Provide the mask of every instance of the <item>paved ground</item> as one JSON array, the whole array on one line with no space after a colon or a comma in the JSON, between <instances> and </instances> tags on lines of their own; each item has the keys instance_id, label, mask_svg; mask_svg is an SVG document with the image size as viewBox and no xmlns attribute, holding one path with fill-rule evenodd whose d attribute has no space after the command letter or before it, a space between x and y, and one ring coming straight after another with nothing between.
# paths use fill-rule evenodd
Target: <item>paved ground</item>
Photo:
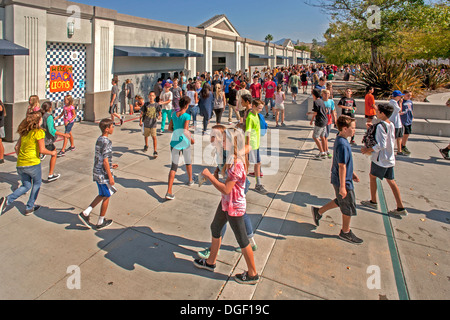
<instances>
[{"instance_id":1,"label":"paved ground","mask_svg":"<svg viewBox=\"0 0 450 320\"><path fill-rule=\"evenodd\" d=\"M353 231L366 242L361 246L354 246L338 239L342 218L338 210L328 212L317 229L313 222L309 207L324 205L334 196L330 181L331 161L315 161L310 158L317 152L311 137L312 130L306 116L306 96L302 96L300 104L287 104L288 127L269 132L269 144L279 142L279 153L273 152L264 164L264 184L269 193L266 197L250 191L248 195L248 210L254 227L259 248L255 255L257 267L262 278L258 286L241 286L232 277L245 268L245 262L235 250L237 245L231 230L226 234L215 274L196 269L192 263L197 251L207 247L210 241L209 227L220 199L219 193L210 185L188 187L186 173L180 169L176 178L175 201L165 202L169 164L169 135L159 136L160 156L157 160L142 151L143 141L137 121L131 119L113 134L114 159L121 167L116 171L118 192L111 201L107 216L116 222L111 229L97 232L85 229L76 215L87 207L98 191L91 177L94 144L99 134L98 125L90 123L76 124L74 131L77 150L58 160L57 171L63 175L58 182L43 185L37 202L44 207L34 215L26 218L23 214L25 196L0 217L0 299L89 299L246 300L358 299L369 300L390 299L450 299L450 259L448 243L450 233L449 190L450 162L441 159L438 148L448 145L448 138L413 136L409 146L413 157L399 159L396 169L397 180L410 215L402 220L384 214L396 204L386 183L380 184L381 203L386 200L387 208L368 210L358 205L358 216L352 220ZM368 176L369 160L354 147L355 169L362 181L355 188L358 202L369 198ZM6 195L19 186L14 156L6 156L6 163L0 167L0 195ZM79 266L81 288L70 290L77 279L69 266ZM43 177L48 173L48 159L43 162ZM207 164L194 165L194 173L200 172ZM198 139L196 145L206 147L209 142ZM13 144L6 144L7 154L13 151ZM361 141L363 132L358 131L357 141Z\"/></svg>"}]
</instances>

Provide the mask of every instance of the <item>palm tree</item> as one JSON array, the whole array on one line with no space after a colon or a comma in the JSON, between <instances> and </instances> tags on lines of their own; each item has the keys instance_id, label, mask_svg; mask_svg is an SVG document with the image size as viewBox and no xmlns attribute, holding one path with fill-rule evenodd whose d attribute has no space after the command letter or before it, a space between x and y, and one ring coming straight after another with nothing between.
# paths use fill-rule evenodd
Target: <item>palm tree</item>
<instances>
[{"instance_id":1,"label":"palm tree","mask_svg":"<svg viewBox=\"0 0 450 320\"><path fill-rule=\"evenodd\" d=\"M269 43L273 40L273 36L270 34L269 34L265 37L265 41L267 41Z\"/></svg>"}]
</instances>

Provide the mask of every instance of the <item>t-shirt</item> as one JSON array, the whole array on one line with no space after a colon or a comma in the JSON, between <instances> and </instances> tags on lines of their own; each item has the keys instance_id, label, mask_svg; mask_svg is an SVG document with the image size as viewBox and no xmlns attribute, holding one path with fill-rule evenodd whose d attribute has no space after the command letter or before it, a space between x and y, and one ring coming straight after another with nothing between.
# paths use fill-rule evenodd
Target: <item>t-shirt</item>
<instances>
[{"instance_id":1,"label":"t-shirt","mask_svg":"<svg viewBox=\"0 0 450 320\"><path fill-rule=\"evenodd\" d=\"M260 146L260 134L261 130L259 114L254 114L253 112L249 112L246 119L246 134L248 134L250 138L250 145L253 151L254 150L258 150Z\"/></svg>"},{"instance_id":2,"label":"t-shirt","mask_svg":"<svg viewBox=\"0 0 450 320\"><path fill-rule=\"evenodd\" d=\"M5 107L2 105L1 104L2 110L0 112L0 128L3 127L4 127L4 121Z\"/></svg>"},{"instance_id":3,"label":"t-shirt","mask_svg":"<svg viewBox=\"0 0 450 320\"><path fill-rule=\"evenodd\" d=\"M316 117L315 118L315 126L320 127L324 127L328 125L327 109L325 105L323 100L319 99L318 99L313 102L313 109L312 111L317 113Z\"/></svg>"},{"instance_id":4,"label":"t-shirt","mask_svg":"<svg viewBox=\"0 0 450 320\"><path fill-rule=\"evenodd\" d=\"M406 114L401 115L401 120L403 125L406 126L412 125L413 119L414 119L413 114L413 102L410 100L404 100L402 106L402 112Z\"/></svg>"},{"instance_id":5,"label":"t-shirt","mask_svg":"<svg viewBox=\"0 0 450 320\"><path fill-rule=\"evenodd\" d=\"M111 94L110 103L112 101L112 103L113 106L118 104L119 98L119 93L120 91L118 85L113 85L112 89L111 90ZM113 101L112 100L113 96L115 95L115 97Z\"/></svg>"},{"instance_id":6,"label":"t-shirt","mask_svg":"<svg viewBox=\"0 0 450 320\"><path fill-rule=\"evenodd\" d=\"M351 147L347 139L338 135L335 142L334 149L332 169L331 178L331 183L336 186L340 188L339 169L339 164L345 164L346 170L346 190L354 190L353 179L353 163L352 152Z\"/></svg>"},{"instance_id":7,"label":"t-shirt","mask_svg":"<svg viewBox=\"0 0 450 320\"><path fill-rule=\"evenodd\" d=\"M250 90L251 92L252 98L257 98L257 99L261 98L261 91L262 87L260 83L254 83L250 86Z\"/></svg>"},{"instance_id":8,"label":"t-shirt","mask_svg":"<svg viewBox=\"0 0 450 320\"><path fill-rule=\"evenodd\" d=\"M225 79L224 82L224 91L225 93L229 93L230 88L229 87L230 85L233 81L233 79Z\"/></svg>"},{"instance_id":9,"label":"t-shirt","mask_svg":"<svg viewBox=\"0 0 450 320\"><path fill-rule=\"evenodd\" d=\"M371 156L371 161L381 167L386 168L394 167L396 162L394 150L395 144L395 128L393 123L384 122L386 126L387 132L382 125L378 125L376 129L376 133L375 137L378 144L372 148L374 151Z\"/></svg>"},{"instance_id":10,"label":"t-shirt","mask_svg":"<svg viewBox=\"0 0 450 320\"><path fill-rule=\"evenodd\" d=\"M302 74L301 77L301 81L303 82L307 82L308 81L307 78L307 74Z\"/></svg>"},{"instance_id":11,"label":"t-shirt","mask_svg":"<svg viewBox=\"0 0 450 320\"><path fill-rule=\"evenodd\" d=\"M64 106L63 111L63 116L65 125L69 124L69 120L71 120L74 116L75 118L76 111L75 107L72 105L68 106ZM75 121L75 119L70 122L71 123Z\"/></svg>"},{"instance_id":12,"label":"t-shirt","mask_svg":"<svg viewBox=\"0 0 450 320\"><path fill-rule=\"evenodd\" d=\"M184 132L185 124L186 121L190 121L191 116L187 113L182 114L179 118L175 112L172 115L173 128L174 130L172 136L172 138L170 144L172 148L179 150L183 150L189 147L191 143L189 139L185 136Z\"/></svg>"},{"instance_id":13,"label":"t-shirt","mask_svg":"<svg viewBox=\"0 0 450 320\"><path fill-rule=\"evenodd\" d=\"M398 128L402 128L402 124L400 116L400 113L401 109L398 102L396 100L392 99L389 102L389 106L390 104L393 108L394 110L389 120L393 123L395 128L398 129Z\"/></svg>"},{"instance_id":14,"label":"t-shirt","mask_svg":"<svg viewBox=\"0 0 450 320\"><path fill-rule=\"evenodd\" d=\"M282 91L278 92L276 92L275 95L275 102L276 106L284 106L284 100L283 98L284 92Z\"/></svg>"},{"instance_id":15,"label":"t-shirt","mask_svg":"<svg viewBox=\"0 0 450 320\"><path fill-rule=\"evenodd\" d=\"M353 110L356 106L356 101L352 98L343 97L339 102L338 105L341 106L353 108ZM342 109L342 115L346 115L355 118L354 111L348 109Z\"/></svg>"},{"instance_id":16,"label":"t-shirt","mask_svg":"<svg viewBox=\"0 0 450 320\"><path fill-rule=\"evenodd\" d=\"M182 90L180 87L173 87L169 90L172 92L173 96L173 105L177 107L179 107L179 102L181 98Z\"/></svg>"},{"instance_id":17,"label":"t-shirt","mask_svg":"<svg viewBox=\"0 0 450 320\"><path fill-rule=\"evenodd\" d=\"M161 106L157 103L150 104L149 102L146 102L142 108L141 107L141 111L143 116L143 124L145 128L156 128L159 114L161 111Z\"/></svg>"},{"instance_id":18,"label":"t-shirt","mask_svg":"<svg viewBox=\"0 0 450 320\"><path fill-rule=\"evenodd\" d=\"M326 101L324 101L325 106L327 109L327 118L328 120L327 125L333 124L332 123L332 114L334 110L335 112L335 105L334 100L330 99Z\"/></svg>"},{"instance_id":19,"label":"t-shirt","mask_svg":"<svg viewBox=\"0 0 450 320\"><path fill-rule=\"evenodd\" d=\"M229 99L228 101L230 105L235 106L237 105L237 95L238 91L235 89L229 89Z\"/></svg>"},{"instance_id":20,"label":"t-shirt","mask_svg":"<svg viewBox=\"0 0 450 320\"><path fill-rule=\"evenodd\" d=\"M165 102L170 100L171 102L167 104L163 105L162 104L162 109L165 110L172 110L173 106L173 95L171 91L167 92L165 92L165 91L161 93L160 98L160 103L163 102Z\"/></svg>"},{"instance_id":21,"label":"t-shirt","mask_svg":"<svg viewBox=\"0 0 450 320\"><path fill-rule=\"evenodd\" d=\"M127 86L128 93L127 98L130 99L134 99L135 97L134 88L134 84L132 83L128 83Z\"/></svg>"},{"instance_id":22,"label":"t-shirt","mask_svg":"<svg viewBox=\"0 0 450 320\"><path fill-rule=\"evenodd\" d=\"M290 82L290 86L296 88L294 87L298 87L299 80L300 80L299 76L295 75L293 75L292 77L291 75Z\"/></svg>"},{"instance_id":23,"label":"t-shirt","mask_svg":"<svg viewBox=\"0 0 450 320\"><path fill-rule=\"evenodd\" d=\"M276 86L275 82L271 81L266 81L264 85L265 93L265 97L268 98L272 98L274 97L275 89L276 91Z\"/></svg>"},{"instance_id":24,"label":"t-shirt","mask_svg":"<svg viewBox=\"0 0 450 320\"><path fill-rule=\"evenodd\" d=\"M104 136L100 136L97 140L95 147L94 165L93 172L93 180L100 184L105 184L109 183L108 175L104 167L103 163L104 159L108 159L109 164L112 175L112 142L108 138Z\"/></svg>"},{"instance_id":25,"label":"t-shirt","mask_svg":"<svg viewBox=\"0 0 450 320\"><path fill-rule=\"evenodd\" d=\"M246 178L246 173L244 165L241 161L237 161L227 172L228 179L235 182L235 184L229 195L222 194L222 200L221 202L223 211L227 212L229 216L239 217L244 215L246 212L247 203L246 202L245 192Z\"/></svg>"},{"instance_id":26,"label":"t-shirt","mask_svg":"<svg viewBox=\"0 0 450 320\"><path fill-rule=\"evenodd\" d=\"M17 160L17 167L25 167L38 165L41 163L40 158L40 151L38 141L45 138L45 134L44 130L40 129L35 129L31 131L25 136L21 136L21 142L20 149Z\"/></svg>"},{"instance_id":27,"label":"t-shirt","mask_svg":"<svg viewBox=\"0 0 450 320\"><path fill-rule=\"evenodd\" d=\"M365 115L368 116L374 116L376 115L376 111L373 105L375 105L375 99L373 95L369 93L369 94L366 95L365 100Z\"/></svg>"}]
</instances>

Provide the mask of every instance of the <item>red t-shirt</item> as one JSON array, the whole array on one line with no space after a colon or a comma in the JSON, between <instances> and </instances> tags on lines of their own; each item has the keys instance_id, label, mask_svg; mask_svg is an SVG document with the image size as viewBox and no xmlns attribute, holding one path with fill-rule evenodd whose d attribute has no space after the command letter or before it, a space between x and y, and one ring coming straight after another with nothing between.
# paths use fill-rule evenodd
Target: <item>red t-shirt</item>
<instances>
[{"instance_id":1,"label":"red t-shirt","mask_svg":"<svg viewBox=\"0 0 450 320\"><path fill-rule=\"evenodd\" d=\"M266 93L265 97L268 98L272 98L274 97L275 89L276 91L276 86L275 82L271 81L267 81L266 83L265 81L264 88Z\"/></svg>"},{"instance_id":2,"label":"red t-shirt","mask_svg":"<svg viewBox=\"0 0 450 320\"><path fill-rule=\"evenodd\" d=\"M257 98L257 99L261 98L261 91L262 87L260 83L253 83L250 87L252 98Z\"/></svg>"}]
</instances>

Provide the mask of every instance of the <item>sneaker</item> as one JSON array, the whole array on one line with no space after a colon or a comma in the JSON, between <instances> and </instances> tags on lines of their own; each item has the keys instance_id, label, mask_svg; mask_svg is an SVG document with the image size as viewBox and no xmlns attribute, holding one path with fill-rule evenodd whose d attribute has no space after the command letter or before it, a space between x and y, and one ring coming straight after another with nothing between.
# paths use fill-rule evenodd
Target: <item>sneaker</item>
<instances>
[{"instance_id":1,"label":"sneaker","mask_svg":"<svg viewBox=\"0 0 450 320\"><path fill-rule=\"evenodd\" d=\"M311 159L315 160L322 160L322 153L320 153L318 154Z\"/></svg>"},{"instance_id":2,"label":"sneaker","mask_svg":"<svg viewBox=\"0 0 450 320\"><path fill-rule=\"evenodd\" d=\"M329 152L327 152L327 157L330 159L334 158L333 157L333 155Z\"/></svg>"},{"instance_id":3,"label":"sneaker","mask_svg":"<svg viewBox=\"0 0 450 320\"><path fill-rule=\"evenodd\" d=\"M395 216L408 216L408 214L407 210L403 208L404 209L401 209L397 208L397 209L389 211L389 214Z\"/></svg>"},{"instance_id":4,"label":"sneaker","mask_svg":"<svg viewBox=\"0 0 450 320\"><path fill-rule=\"evenodd\" d=\"M323 216L319 214L319 208L315 207L311 207L312 214L314 222L315 222L316 226L319 226L319 223Z\"/></svg>"},{"instance_id":5,"label":"sneaker","mask_svg":"<svg viewBox=\"0 0 450 320\"><path fill-rule=\"evenodd\" d=\"M2 197L1 199L0 197L0 216L3 212L4 208L6 205L7 201L6 197Z\"/></svg>"},{"instance_id":6,"label":"sneaker","mask_svg":"<svg viewBox=\"0 0 450 320\"><path fill-rule=\"evenodd\" d=\"M109 227L113 224L113 220L110 220L104 219L103 223L100 225L95 226L96 230L101 230L105 229Z\"/></svg>"},{"instance_id":7,"label":"sneaker","mask_svg":"<svg viewBox=\"0 0 450 320\"><path fill-rule=\"evenodd\" d=\"M282 127L286 127L287 125L284 123L281 124Z\"/></svg>"},{"instance_id":8,"label":"sneaker","mask_svg":"<svg viewBox=\"0 0 450 320\"><path fill-rule=\"evenodd\" d=\"M269 113L266 113L265 118L268 118L269 117Z\"/></svg>"},{"instance_id":9,"label":"sneaker","mask_svg":"<svg viewBox=\"0 0 450 320\"><path fill-rule=\"evenodd\" d=\"M59 174L54 174L51 176L49 176L47 181L49 182L53 182L59 179L61 175Z\"/></svg>"},{"instance_id":10,"label":"sneaker","mask_svg":"<svg viewBox=\"0 0 450 320\"><path fill-rule=\"evenodd\" d=\"M69 147L66 151L66 152L70 152L75 151L76 148L74 147Z\"/></svg>"},{"instance_id":11,"label":"sneaker","mask_svg":"<svg viewBox=\"0 0 450 320\"><path fill-rule=\"evenodd\" d=\"M402 151L404 154L409 156L410 154L411 156L411 153L407 147L405 145L403 148L402 146Z\"/></svg>"},{"instance_id":12,"label":"sneaker","mask_svg":"<svg viewBox=\"0 0 450 320\"><path fill-rule=\"evenodd\" d=\"M153 154L153 157L156 158L158 157L158 152L155 151Z\"/></svg>"},{"instance_id":13,"label":"sneaker","mask_svg":"<svg viewBox=\"0 0 450 320\"><path fill-rule=\"evenodd\" d=\"M443 149L441 149L439 150L442 156L445 160L450 160L449 152L447 150L447 152Z\"/></svg>"},{"instance_id":14,"label":"sneaker","mask_svg":"<svg viewBox=\"0 0 450 320\"><path fill-rule=\"evenodd\" d=\"M187 186L189 186L189 187L194 185L195 183L193 180L189 182L188 181Z\"/></svg>"},{"instance_id":15,"label":"sneaker","mask_svg":"<svg viewBox=\"0 0 450 320\"><path fill-rule=\"evenodd\" d=\"M378 203L373 203L373 202L369 200L370 201L361 201L361 205L362 205L369 208L376 210L378 210Z\"/></svg>"},{"instance_id":16,"label":"sneaker","mask_svg":"<svg viewBox=\"0 0 450 320\"><path fill-rule=\"evenodd\" d=\"M266 189L261 185L256 185L255 187L255 191L263 195L266 195L268 193Z\"/></svg>"},{"instance_id":17,"label":"sneaker","mask_svg":"<svg viewBox=\"0 0 450 320\"><path fill-rule=\"evenodd\" d=\"M91 229L93 228L93 226L90 221L90 216L85 216L83 212L78 215L78 216L82 223L87 227Z\"/></svg>"},{"instance_id":18,"label":"sneaker","mask_svg":"<svg viewBox=\"0 0 450 320\"><path fill-rule=\"evenodd\" d=\"M280 125L278 124L276 124L276 128L280 128Z\"/></svg>"},{"instance_id":19,"label":"sneaker","mask_svg":"<svg viewBox=\"0 0 450 320\"><path fill-rule=\"evenodd\" d=\"M175 198L176 197L172 194L167 193L165 197L166 200L174 200Z\"/></svg>"},{"instance_id":20,"label":"sneaker","mask_svg":"<svg viewBox=\"0 0 450 320\"><path fill-rule=\"evenodd\" d=\"M244 274L237 274L235 277L235 281L241 284L252 285L256 285L259 281L260 278L259 275L253 276L255 277L250 277L247 272L242 273Z\"/></svg>"},{"instance_id":21,"label":"sneaker","mask_svg":"<svg viewBox=\"0 0 450 320\"><path fill-rule=\"evenodd\" d=\"M350 143L352 145L356 145L356 144L355 140L351 140Z\"/></svg>"},{"instance_id":22,"label":"sneaker","mask_svg":"<svg viewBox=\"0 0 450 320\"><path fill-rule=\"evenodd\" d=\"M65 156L65 151L61 150L57 155L57 158L60 158Z\"/></svg>"},{"instance_id":23,"label":"sneaker","mask_svg":"<svg viewBox=\"0 0 450 320\"><path fill-rule=\"evenodd\" d=\"M340 239L346 241L350 243L359 245L363 243L363 240L355 236L351 230L350 231L350 232L346 234L342 230L339 236Z\"/></svg>"},{"instance_id":24,"label":"sneaker","mask_svg":"<svg viewBox=\"0 0 450 320\"><path fill-rule=\"evenodd\" d=\"M209 270L207 271L213 272L215 271L216 265L211 265L207 264L206 259L195 259L193 263L194 263L194 266L200 269Z\"/></svg>"},{"instance_id":25,"label":"sneaker","mask_svg":"<svg viewBox=\"0 0 450 320\"><path fill-rule=\"evenodd\" d=\"M146 146L144 146L144 152L147 152L149 148L146 144Z\"/></svg>"},{"instance_id":26,"label":"sneaker","mask_svg":"<svg viewBox=\"0 0 450 320\"><path fill-rule=\"evenodd\" d=\"M40 156L40 160L43 161L45 160L46 156L46 155L41 154ZM0 161L1 161L1 160L0 159Z\"/></svg>"},{"instance_id":27,"label":"sneaker","mask_svg":"<svg viewBox=\"0 0 450 320\"><path fill-rule=\"evenodd\" d=\"M397 152L397 156L407 156L404 152L400 151L401 152Z\"/></svg>"},{"instance_id":28,"label":"sneaker","mask_svg":"<svg viewBox=\"0 0 450 320\"><path fill-rule=\"evenodd\" d=\"M258 250L258 246L257 245L253 245L252 247L252 251L255 252ZM235 250L235 251L239 253L242 253L242 249L240 247Z\"/></svg>"},{"instance_id":29,"label":"sneaker","mask_svg":"<svg viewBox=\"0 0 450 320\"><path fill-rule=\"evenodd\" d=\"M124 121L122 117L120 120L120 126L123 126Z\"/></svg>"},{"instance_id":30,"label":"sneaker","mask_svg":"<svg viewBox=\"0 0 450 320\"><path fill-rule=\"evenodd\" d=\"M30 210L26 210L25 212L25 216L29 216L40 209L42 207L38 205L37 205L35 206L34 207L34 208Z\"/></svg>"},{"instance_id":31,"label":"sneaker","mask_svg":"<svg viewBox=\"0 0 450 320\"><path fill-rule=\"evenodd\" d=\"M210 254L210 249L208 249L210 248L206 249L197 253L198 257L201 259L205 259L205 260L209 258Z\"/></svg>"},{"instance_id":32,"label":"sneaker","mask_svg":"<svg viewBox=\"0 0 450 320\"><path fill-rule=\"evenodd\" d=\"M254 173L249 173L248 176L251 177L255 177L255 173L253 172ZM260 178L263 178L264 176L263 172L261 170L260 172Z\"/></svg>"}]
</instances>

